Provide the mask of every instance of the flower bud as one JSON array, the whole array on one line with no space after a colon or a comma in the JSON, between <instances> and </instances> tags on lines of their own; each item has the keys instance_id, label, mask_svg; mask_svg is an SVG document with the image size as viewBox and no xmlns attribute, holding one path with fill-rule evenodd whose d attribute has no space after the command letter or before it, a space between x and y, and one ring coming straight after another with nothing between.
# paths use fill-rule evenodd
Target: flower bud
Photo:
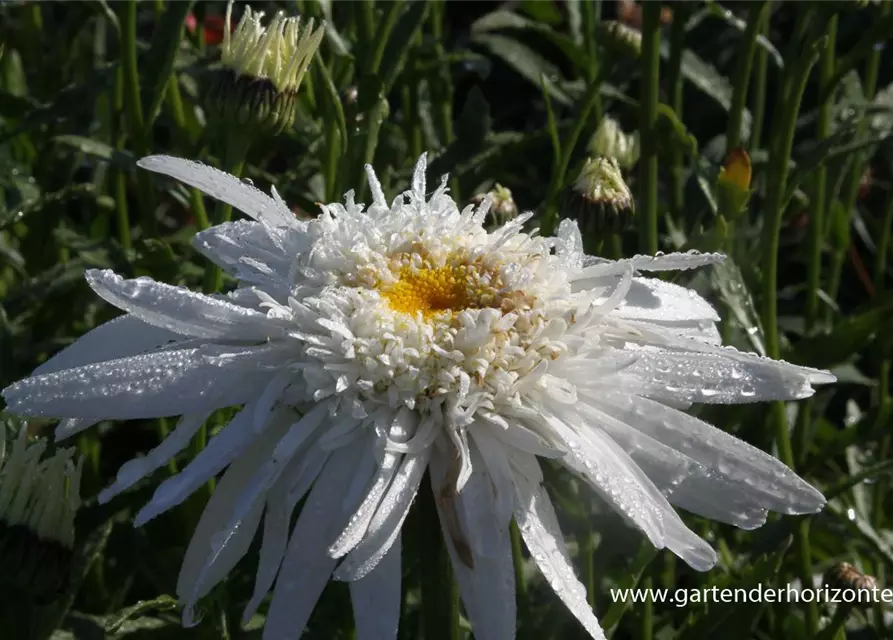
<instances>
[{"instance_id":1,"label":"flower bud","mask_svg":"<svg viewBox=\"0 0 893 640\"><path fill-rule=\"evenodd\" d=\"M488 219L492 226L497 227L501 226L513 219L518 215L518 209L511 192L508 188L496 183L492 190L486 193L479 193L474 195L471 200L472 204L480 206L489 195L490 199L490 207L488 213Z\"/></svg>"},{"instance_id":2,"label":"flower bud","mask_svg":"<svg viewBox=\"0 0 893 640\"><path fill-rule=\"evenodd\" d=\"M634 202L629 188L624 181L616 158L594 157L587 160L579 176L571 188L567 190L565 197L566 216L576 219L582 232L609 233L620 231L631 218L634 213Z\"/></svg>"},{"instance_id":3,"label":"flower bud","mask_svg":"<svg viewBox=\"0 0 893 640\"><path fill-rule=\"evenodd\" d=\"M232 0L227 9L221 52L221 66L212 72L205 97L205 104L210 116L226 127L251 128L260 133L279 133L293 122L296 110L298 89L324 34L324 25L315 30L312 18L301 28L301 17L286 18L282 12L278 13L266 28L262 24L263 12L252 12L249 6L235 29L231 34Z\"/></svg>"},{"instance_id":4,"label":"flower bud","mask_svg":"<svg viewBox=\"0 0 893 640\"><path fill-rule=\"evenodd\" d=\"M876 578L865 574L850 563L841 562L828 569L824 576L824 584L830 588L845 589L861 592L871 592L878 587ZM871 603L871 595L863 593L853 599L853 603L866 604Z\"/></svg>"},{"instance_id":5,"label":"flower bud","mask_svg":"<svg viewBox=\"0 0 893 640\"><path fill-rule=\"evenodd\" d=\"M607 49L625 57L636 59L641 55L642 39L641 32L618 21L611 20L598 23L597 35Z\"/></svg>"},{"instance_id":6,"label":"flower bud","mask_svg":"<svg viewBox=\"0 0 893 640\"><path fill-rule=\"evenodd\" d=\"M39 603L49 603L60 595L67 583L74 539L74 517L80 505L80 481L83 461L74 462L74 449L59 450L51 457L41 460L46 447L45 441L40 440L32 444L27 443L27 428L22 428L17 439L13 443L9 457L5 457L5 443L0 442L0 569L0 583L10 588L21 590Z\"/></svg>"},{"instance_id":7,"label":"flower bud","mask_svg":"<svg viewBox=\"0 0 893 640\"><path fill-rule=\"evenodd\" d=\"M589 144L589 151L594 156L602 156L616 159L621 169L628 170L632 168L638 160L640 153L639 132L628 134L623 131L617 121L609 116L605 116L601 121Z\"/></svg>"}]
</instances>

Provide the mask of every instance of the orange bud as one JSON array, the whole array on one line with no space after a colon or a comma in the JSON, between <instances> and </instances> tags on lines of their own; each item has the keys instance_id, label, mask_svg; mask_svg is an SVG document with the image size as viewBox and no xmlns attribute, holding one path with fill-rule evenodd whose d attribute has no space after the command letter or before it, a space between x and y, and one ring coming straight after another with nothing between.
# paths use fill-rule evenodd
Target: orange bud
<instances>
[{"instance_id":1,"label":"orange bud","mask_svg":"<svg viewBox=\"0 0 893 640\"><path fill-rule=\"evenodd\" d=\"M745 191L749 189L751 179L752 167L750 158L747 152L743 148L738 148L728 152L725 163L720 172L719 180L733 184L740 189Z\"/></svg>"}]
</instances>

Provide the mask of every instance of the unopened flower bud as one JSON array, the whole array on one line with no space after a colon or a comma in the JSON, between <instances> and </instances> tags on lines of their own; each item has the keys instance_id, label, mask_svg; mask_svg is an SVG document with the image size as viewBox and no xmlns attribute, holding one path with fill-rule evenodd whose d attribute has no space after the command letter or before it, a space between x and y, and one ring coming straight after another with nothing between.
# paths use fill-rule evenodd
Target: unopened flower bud
<instances>
[{"instance_id":1,"label":"unopened flower bud","mask_svg":"<svg viewBox=\"0 0 893 640\"><path fill-rule=\"evenodd\" d=\"M642 36L640 31L617 21L611 20L598 22L598 35L606 48L622 56L635 59L641 56Z\"/></svg>"},{"instance_id":2,"label":"unopened flower bud","mask_svg":"<svg viewBox=\"0 0 893 640\"><path fill-rule=\"evenodd\" d=\"M492 190L488 192L475 194L470 201L477 206L480 206L489 195L491 202L488 214L488 218L493 227L498 227L515 218L518 214L518 209L511 192L508 188L496 183Z\"/></svg>"},{"instance_id":3,"label":"unopened flower bud","mask_svg":"<svg viewBox=\"0 0 893 640\"><path fill-rule=\"evenodd\" d=\"M609 233L621 230L634 213L634 202L629 188L623 179L617 159L605 157L588 158L576 182L566 191L565 204L567 217L576 218L582 232Z\"/></svg>"},{"instance_id":4,"label":"unopened flower bud","mask_svg":"<svg viewBox=\"0 0 893 640\"><path fill-rule=\"evenodd\" d=\"M212 73L204 103L210 115L226 127L251 127L261 133L279 133L293 122L296 110L298 89L324 34L324 25L314 30L312 18L301 27L301 17L286 18L282 12L278 13L266 28L262 24L263 12L252 12L248 6L234 32L230 33L232 6L231 0L227 10L221 50L221 66Z\"/></svg>"},{"instance_id":5,"label":"unopened flower bud","mask_svg":"<svg viewBox=\"0 0 893 640\"><path fill-rule=\"evenodd\" d=\"M628 170L632 168L638 160L640 153L640 145L638 132L627 134L621 128L618 122L609 116L605 116L601 121L589 144L589 151L594 156L602 156L616 159L621 169Z\"/></svg>"},{"instance_id":6,"label":"unopened flower bud","mask_svg":"<svg viewBox=\"0 0 893 640\"><path fill-rule=\"evenodd\" d=\"M30 445L27 440L27 429L23 428L12 445L9 457L5 456L5 443L0 442L0 583L7 587L21 590L40 603L50 602L60 595L67 583L74 539L74 517L80 505L80 483L82 460L74 461L74 449L60 450L50 457L41 461L46 445L42 439Z\"/></svg>"}]
</instances>

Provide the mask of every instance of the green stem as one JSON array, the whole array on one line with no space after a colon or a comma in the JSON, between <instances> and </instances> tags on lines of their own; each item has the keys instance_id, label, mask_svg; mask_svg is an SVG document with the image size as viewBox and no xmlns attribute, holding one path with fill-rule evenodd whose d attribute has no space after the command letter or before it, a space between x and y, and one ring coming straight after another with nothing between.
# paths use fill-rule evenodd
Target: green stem
<instances>
[{"instance_id":1,"label":"green stem","mask_svg":"<svg viewBox=\"0 0 893 640\"><path fill-rule=\"evenodd\" d=\"M132 248L131 227L127 197L127 189L126 174L122 169L110 167L113 196L115 201L116 219L119 241L123 249L128 250ZM123 150L124 137L118 133L120 129L118 114L123 110L123 69L119 66L115 76L113 102L113 113L111 117L112 127L112 139L116 141L116 146L119 151Z\"/></svg>"},{"instance_id":2,"label":"green stem","mask_svg":"<svg viewBox=\"0 0 893 640\"><path fill-rule=\"evenodd\" d=\"M658 115L658 104L660 65L660 20L661 4L657 2L648 2L643 4L643 18L641 64L640 138L641 144L639 197L637 218L639 225L639 248L643 253L654 254L658 248L658 164L656 138L656 130Z\"/></svg>"},{"instance_id":3,"label":"green stem","mask_svg":"<svg viewBox=\"0 0 893 640\"><path fill-rule=\"evenodd\" d=\"M843 628L853 609L853 605L841 602L836 605L835 611L830 621L817 638L817 640L833 640L837 637L837 633Z\"/></svg>"},{"instance_id":4,"label":"green stem","mask_svg":"<svg viewBox=\"0 0 893 640\"><path fill-rule=\"evenodd\" d=\"M600 65L596 30L602 9L600 0L588 0L580 3L582 19L583 35L587 61L586 78L589 83L594 84L599 76L599 69ZM599 92L596 92L596 99L593 109L593 120L597 122L601 121L603 114L602 105Z\"/></svg>"},{"instance_id":5,"label":"green stem","mask_svg":"<svg viewBox=\"0 0 893 640\"><path fill-rule=\"evenodd\" d=\"M670 53L667 65L668 85L670 105L677 117L682 118L683 102L683 75L681 69L682 58L685 47L685 25L687 21L688 9L687 5L680 3L674 16L670 37ZM669 173L670 183L670 210L677 223L681 218L684 211L684 166L685 156L679 144L673 144L670 148L670 169Z\"/></svg>"},{"instance_id":6,"label":"green stem","mask_svg":"<svg viewBox=\"0 0 893 640\"><path fill-rule=\"evenodd\" d=\"M810 218L809 243L808 285L806 295L805 326L807 336L813 330L817 319L821 271L822 248L828 201L827 194L827 166L823 163L816 169L812 213ZM796 459L801 462L805 459L809 446L814 400L810 397L801 406L794 432L794 442ZM827 28L828 44L821 56L819 64L819 85L823 87L833 78L835 62L837 25L838 20L836 15L830 19ZM820 105L815 137L818 141L827 138L830 134L832 102L828 100Z\"/></svg>"},{"instance_id":7,"label":"green stem","mask_svg":"<svg viewBox=\"0 0 893 640\"><path fill-rule=\"evenodd\" d=\"M510 529L514 571L517 599L522 605L527 594L527 586L524 574L523 555L521 541L521 536L516 522L512 520Z\"/></svg>"},{"instance_id":8,"label":"green stem","mask_svg":"<svg viewBox=\"0 0 893 640\"><path fill-rule=\"evenodd\" d=\"M454 87L445 50L443 44L445 36L444 29L444 20L445 2L435 2L430 5L428 12L435 56L438 63L438 71L434 82L429 83L433 101L437 106L434 110L434 119L441 145L445 147L454 140L453 123L453 112L452 108L454 92ZM460 184L455 172L451 172L450 183L451 195L457 202L461 202Z\"/></svg>"},{"instance_id":9,"label":"green stem","mask_svg":"<svg viewBox=\"0 0 893 640\"><path fill-rule=\"evenodd\" d=\"M758 47L756 51L753 66L752 121L751 132L749 142L749 149L754 150L760 148L761 144L766 102L766 92L768 61L768 53L764 47ZM771 8L766 11L760 24L759 35L767 36Z\"/></svg>"},{"instance_id":10,"label":"green stem","mask_svg":"<svg viewBox=\"0 0 893 640\"><path fill-rule=\"evenodd\" d=\"M768 15L770 6L768 1L763 0L749 5L747 26L737 53L737 62L733 84L733 91L727 131L727 152L741 146L741 128L743 120L743 116L755 54L757 47L757 36Z\"/></svg>"},{"instance_id":11,"label":"green stem","mask_svg":"<svg viewBox=\"0 0 893 640\"><path fill-rule=\"evenodd\" d=\"M370 57L369 69L371 73L378 74L379 67L383 59L386 46L403 7L403 3L399 2L390 2L386 4L387 8L384 18L380 23L379 29L374 38L375 42L375 46Z\"/></svg>"},{"instance_id":12,"label":"green stem","mask_svg":"<svg viewBox=\"0 0 893 640\"><path fill-rule=\"evenodd\" d=\"M651 597L647 597L643 602L639 640L652 640L653 636L653 628L654 604ZM652 589L652 580L651 576L646 576L642 582L642 589L647 592ZM653 3L658 6L660 3Z\"/></svg>"},{"instance_id":13,"label":"green stem","mask_svg":"<svg viewBox=\"0 0 893 640\"><path fill-rule=\"evenodd\" d=\"M768 172L768 186L763 241L763 321L766 337L767 356L776 359L781 355L777 317L777 290L779 243L789 165L799 108L809 75L827 39L821 38L813 42L807 42L806 51L796 59L790 54L787 59L782 93L776 110L778 123L773 132ZM775 402L772 406L772 419L780 458L788 466L794 469L794 456L783 402ZM803 586L812 585L812 571L808 527L808 520L802 519L796 531L796 550L798 570ZM807 603L806 616L807 636L816 637L819 617L817 603ZM804 24L808 18L801 10L797 23Z\"/></svg>"},{"instance_id":14,"label":"green stem","mask_svg":"<svg viewBox=\"0 0 893 640\"><path fill-rule=\"evenodd\" d=\"M121 19L121 65L123 70L124 104L129 138L137 155L141 157L149 155L149 146L146 138L145 123L141 102L137 56L136 33L137 4L135 0L129 0L123 4ZM136 174L139 193L139 205L145 232L149 235L155 235L158 229L155 220L151 187L148 181L148 172L138 170Z\"/></svg>"},{"instance_id":15,"label":"green stem","mask_svg":"<svg viewBox=\"0 0 893 640\"><path fill-rule=\"evenodd\" d=\"M430 483L427 474L422 483L423 489L419 491L416 504L419 511L419 519L418 536L422 543L421 548L425 550L421 568L421 599L423 639L428 640L456 640L460 637L458 589L452 574L449 555L447 551L435 503L433 491L429 490Z\"/></svg>"},{"instance_id":16,"label":"green stem","mask_svg":"<svg viewBox=\"0 0 893 640\"><path fill-rule=\"evenodd\" d=\"M582 100L582 104L571 130L561 145L561 155L553 168L553 173L550 184L545 216L541 227L543 235L550 235L557 226L558 222L557 200L565 183L567 171L575 148L590 118L591 114L597 103L600 90L601 79L604 75L605 66L601 68L599 77L590 84Z\"/></svg>"}]
</instances>

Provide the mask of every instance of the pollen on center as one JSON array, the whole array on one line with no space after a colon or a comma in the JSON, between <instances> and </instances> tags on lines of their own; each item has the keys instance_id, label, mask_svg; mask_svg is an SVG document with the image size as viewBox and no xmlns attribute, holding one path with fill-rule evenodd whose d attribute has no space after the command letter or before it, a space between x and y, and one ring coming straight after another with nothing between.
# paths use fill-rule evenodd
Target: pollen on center
<instances>
[{"instance_id":1,"label":"pollen on center","mask_svg":"<svg viewBox=\"0 0 893 640\"><path fill-rule=\"evenodd\" d=\"M399 280L382 292L393 310L413 315L419 312L426 317L445 311L460 311L466 308L479 306L469 290L468 268L464 265L447 265L435 268L414 268L406 266L399 272Z\"/></svg>"}]
</instances>

